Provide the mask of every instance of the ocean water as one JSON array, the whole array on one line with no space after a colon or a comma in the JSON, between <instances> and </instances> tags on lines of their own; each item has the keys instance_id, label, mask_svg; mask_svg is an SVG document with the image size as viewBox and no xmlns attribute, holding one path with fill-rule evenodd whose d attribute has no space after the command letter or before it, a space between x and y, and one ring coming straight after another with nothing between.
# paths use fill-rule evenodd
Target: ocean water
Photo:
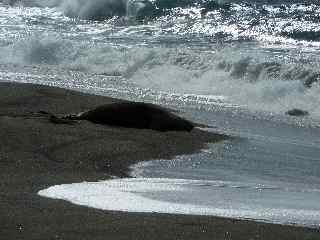
<instances>
[{"instance_id":1,"label":"ocean water","mask_svg":"<svg viewBox=\"0 0 320 240\"><path fill-rule=\"evenodd\" d=\"M74 89L86 92L140 101L152 102L180 110L182 115L196 121L216 127L208 130L224 133L234 137L230 140L210 145L199 154L178 157L172 160L157 160L133 166L132 174L136 179L115 179L103 185L106 191L117 191L124 198L125 193L130 193L129 198L143 199L150 204L123 206L120 210L215 215L320 227L320 150L319 143L320 129L320 69L320 5L318 1L226 0L90 0L1 0L0 5L0 81L29 82ZM309 116L297 117L285 115L287 111L295 108L308 111ZM58 185L51 197L68 199L68 193L60 196ZM107 209L117 209L115 204L105 207L101 206L99 198L92 206ZM86 195L84 202L79 200L78 204L91 205ZM84 183L87 190L91 186L94 193L94 184ZM160 204L153 208L144 208L152 203ZM71 199L82 199L78 190L78 196Z\"/></svg>"}]
</instances>

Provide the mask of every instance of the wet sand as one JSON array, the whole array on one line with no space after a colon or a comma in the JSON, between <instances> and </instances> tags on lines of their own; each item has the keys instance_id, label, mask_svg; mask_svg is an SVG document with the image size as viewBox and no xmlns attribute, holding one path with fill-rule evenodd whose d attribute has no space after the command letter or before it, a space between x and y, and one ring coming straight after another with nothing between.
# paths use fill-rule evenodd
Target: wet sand
<instances>
[{"instance_id":1,"label":"wet sand","mask_svg":"<svg viewBox=\"0 0 320 240\"><path fill-rule=\"evenodd\" d=\"M169 159L177 155L197 152L208 143L221 140L221 136L201 131L196 129L190 132L162 132L105 126L82 121L72 125L56 124L48 121L48 117L35 113L41 110L55 113L59 115L84 111L102 104L121 101L116 99L85 94L68 90L28 84L0 83L0 173L1 177L0 188L0 239L87 239L183 239L264 239L273 240L300 239L320 240L320 231L316 229L260 223L213 217L160 214L132 213L103 211L74 205L65 201L42 198L36 194L39 190L58 184L106 179L113 175L122 177L127 175L128 166L136 162L160 158Z\"/></svg>"}]
</instances>

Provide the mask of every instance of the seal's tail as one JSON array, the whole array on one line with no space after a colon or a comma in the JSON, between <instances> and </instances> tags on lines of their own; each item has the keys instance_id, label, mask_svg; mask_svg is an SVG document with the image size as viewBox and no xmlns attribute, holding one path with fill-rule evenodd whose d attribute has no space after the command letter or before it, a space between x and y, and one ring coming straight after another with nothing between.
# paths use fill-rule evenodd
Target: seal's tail
<instances>
[{"instance_id":1,"label":"seal's tail","mask_svg":"<svg viewBox=\"0 0 320 240\"><path fill-rule=\"evenodd\" d=\"M37 112L38 114L42 114L48 116L48 120L53 123L58 124L74 124L77 122L75 121L74 120L70 118L70 119L62 117L58 117L55 115L49 112L43 111L42 110Z\"/></svg>"},{"instance_id":2,"label":"seal's tail","mask_svg":"<svg viewBox=\"0 0 320 240\"><path fill-rule=\"evenodd\" d=\"M75 120L79 120L79 115L77 114L69 114L64 116L63 115L62 119Z\"/></svg>"},{"instance_id":3,"label":"seal's tail","mask_svg":"<svg viewBox=\"0 0 320 240\"><path fill-rule=\"evenodd\" d=\"M216 128L218 127L214 126L198 123L195 123L195 127L202 128Z\"/></svg>"}]
</instances>

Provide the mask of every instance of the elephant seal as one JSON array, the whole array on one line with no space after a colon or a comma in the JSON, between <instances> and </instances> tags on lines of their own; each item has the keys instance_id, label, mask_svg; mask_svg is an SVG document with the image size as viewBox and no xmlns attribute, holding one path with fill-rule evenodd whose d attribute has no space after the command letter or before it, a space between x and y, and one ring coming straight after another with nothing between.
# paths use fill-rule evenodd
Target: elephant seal
<instances>
[{"instance_id":1,"label":"elephant seal","mask_svg":"<svg viewBox=\"0 0 320 240\"><path fill-rule=\"evenodd\" d=\"M295 108L293 109L292 109L286 112L287 115L294 116L304 116L309 115L309 112L307 111Z\"/></svg>"},{"instance_id":2,"label":"elephant seal","mask_svg":"<svg viewBox=\"0 0 320 240\"><path fill-rule=\"evenodd\" d=\"M191 131L195 126L195 124L172 113L169 110L153 104L140 102L122 102L118 103L114 103L103 105L82 113L67 115L61 118L65 120L86 120L98 124L103 124L130 128L149 129L160 131ZM56 118L53 119L58 122Z\"/></svg>"}]
</instances>

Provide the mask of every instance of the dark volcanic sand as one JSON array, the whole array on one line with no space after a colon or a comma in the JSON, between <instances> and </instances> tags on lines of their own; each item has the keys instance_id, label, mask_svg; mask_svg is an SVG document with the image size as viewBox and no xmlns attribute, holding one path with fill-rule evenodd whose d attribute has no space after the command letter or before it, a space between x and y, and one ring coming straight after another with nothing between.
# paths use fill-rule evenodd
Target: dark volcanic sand
<instances>
[{"instance_id":1,"label":"dark volcanic sand","mask_svg":"<svg viewBox=\"0 0 320 240\"><path fill-rule=\"evenodd\" d=\"M29 113L42 110L60 114L83 111L102 104L121 101L105 97L95 96L61 89L35 85L8 83L0 83L0 216L0 240L39 239L93 240L100 239L146 239L150 240L163 239L264 239L268 240L305 239L320 240L319 230L299 227L294 227L212 217L179 215L114 212L103 211L74 205L63 201L43 198L36 194L39 190L58 184L106 179L111 175L125 176L129 165L139 161L161 158L169 159L178 154L192 153L200 150L206 143L220 140L220 136L196 130L190 133L178 132L163 133L150 130L141 130L104 126L82 121L73 125L56 124L49 122L45 116Z\"/></svg>"}]
</instances>

